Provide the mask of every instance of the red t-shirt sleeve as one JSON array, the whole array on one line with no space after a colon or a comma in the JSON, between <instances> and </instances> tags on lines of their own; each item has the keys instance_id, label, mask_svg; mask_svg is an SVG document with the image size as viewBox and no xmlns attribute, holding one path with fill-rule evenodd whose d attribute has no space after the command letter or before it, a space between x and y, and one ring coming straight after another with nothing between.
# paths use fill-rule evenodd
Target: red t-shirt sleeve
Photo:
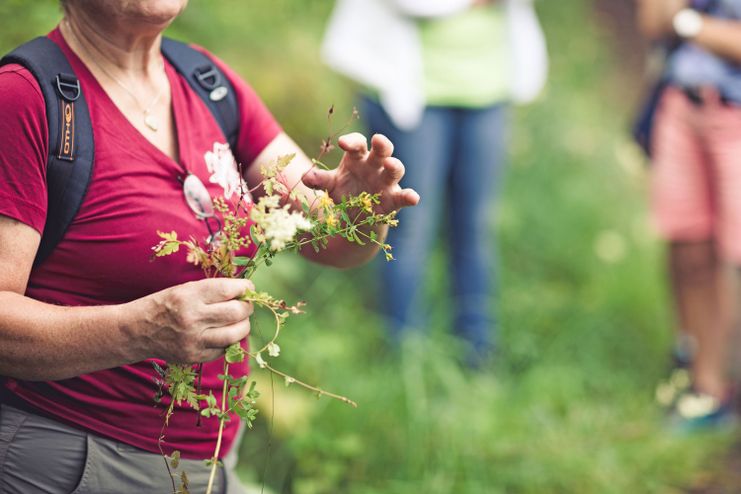
<instances>
[{"instance_id":1,"label":"red t-shirt sleeve","mask_svg":"<svg viewBox=\"0 0 741 494\"><path fill-rule=\"evenodd\" d=\"M29 71L18 65L11 64L0 68L0 215L10 217L30 226L42 234L46 218L47 202L46 167L48 152L48 131L44 98L36 81Z\"/></svg>"},{"instance_id":2,"label":"red t-shirt sleeve","mask_svg":"<svg viewBox=\"0 0 741 494\"><path fill-rule=\"evenodd\" d=\"M250 165L264 149L271 142L282 132L282 128L251 86L244 81L241 77L224 62L200 46L193 45L193 47L207 55L223 72L230 81L235 90L241 118L240 129L237 145L237 149L233 150L236 159L246 167Z\"/></svg>"}]
</instances>

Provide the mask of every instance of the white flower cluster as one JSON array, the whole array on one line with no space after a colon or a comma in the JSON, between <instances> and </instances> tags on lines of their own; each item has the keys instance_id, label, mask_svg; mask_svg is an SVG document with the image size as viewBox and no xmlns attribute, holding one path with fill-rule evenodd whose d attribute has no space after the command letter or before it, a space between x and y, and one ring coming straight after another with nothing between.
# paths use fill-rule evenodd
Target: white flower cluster
<instances>
[{"instance_id":1,"label":"white flower cluster","mask_svg":"<svg viewBox=\"0 0 741 494\"><path fill-rule=\"evenodd\" d=\"M298 232L310 230L313 226L310 220L298 211L289 212L290 205L287 204L280 208L280 199L277 195L263 196L251 212L251 218L258 226L260 230L258 241L268 241L271 250L277 252L283 250L289 242L293 240Z\"/></svg>"},{"instance_id":2,"label":"white flower cluster","mask_svg":"<svg viewBox=\"0 0 741 494\"><path fill-rule=\"evenodd\" d=\"M238 172L237 165L229 145L216 142L214 144L213 151L207 151L204 156L207 168L211 174L209 181L220 185L224 190L224 196L227 200L234 194L239 193L243 182Z\"/></svg>"}]
</instances>

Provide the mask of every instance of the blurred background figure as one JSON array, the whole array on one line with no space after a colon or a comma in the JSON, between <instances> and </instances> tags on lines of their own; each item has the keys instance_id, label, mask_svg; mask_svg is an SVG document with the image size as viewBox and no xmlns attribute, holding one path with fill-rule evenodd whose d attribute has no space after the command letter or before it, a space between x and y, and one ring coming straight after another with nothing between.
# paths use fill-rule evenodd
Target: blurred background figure
<instances>
[{"instance_id":1,"label":"blurred background figure","mask_svg":"<svg viewBox=\"0 0 741 494\"><path fill-rule=\"evenodd\" d=\"M477 368L489 357L496 344L496 321L493 313L496 249L491 234L493 208L500 186L501 171L507 152L508 106L511 101L531 101L540 91L545 81L547 61L544 39L530 0L340 0L337 4L324 41L323 54L328 65L363 86L360 113L370 132L386 134L395 144L395 155L406 163L405 186L416 188L423 199L416 211L402 212L399 227L391 232L389 242L394 246L395 261L381 266L381 302L393 341L398 341L412 330L426 327L426 310L421 300L430 255L441 223L447 222L447 254L449 258L454 331L466 344L465 363Z\"/></svg>"},{"instance_id":2,"label":"blurred background figure","mask_svg":"<svg viewBox=\"0 0 741 494\"><path fill-rule=\"evenodd\" d=\"M639 0L639 24L645 36L667 46L663 79L665 86L660 97L652 133L651 206L654 223L669 247L669 270L679 332L675 359L676 367L668 381L658 387L657 396L683 425L692 427L725 423L732 416L731 391L727 375L729 343L734 317L734 280L732 267L741 263L741 100L741 0ZM682 377L682 367L689 368L689 380Z\"/></svg>"}]
</instances>

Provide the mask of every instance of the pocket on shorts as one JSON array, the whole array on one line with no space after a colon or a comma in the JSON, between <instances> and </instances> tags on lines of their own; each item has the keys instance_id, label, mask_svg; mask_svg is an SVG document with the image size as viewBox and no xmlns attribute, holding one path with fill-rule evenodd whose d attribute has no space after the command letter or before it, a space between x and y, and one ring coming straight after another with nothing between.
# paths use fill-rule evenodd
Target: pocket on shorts
<instances>
[{"instance_id":1,"label":"pocket on shorts","mask_svg":"<svg viewBox=\"0 0 741 494\"><path fill-rule=\"evenodd\" d=\"M29 493L41 492L67 494L76 490L83 478L87 461L86 434L49 419L7 406L3 406L0 424L0 494Z\"/></svg>"},{"instance_id":2,"label":"pocket on shorts","mask_svg":"<svg viewBox=\"0 0 741 494\"><path fill-rule=\"evenodd\" d=\"M91 474L91 469L92 465L91 458L91 446L90 448L91 436L86 433L85 450L84 461L81 474L77 483L70 494L83 494L90 491L87 490L87 482Z\"/></svg>"}]
</instances>

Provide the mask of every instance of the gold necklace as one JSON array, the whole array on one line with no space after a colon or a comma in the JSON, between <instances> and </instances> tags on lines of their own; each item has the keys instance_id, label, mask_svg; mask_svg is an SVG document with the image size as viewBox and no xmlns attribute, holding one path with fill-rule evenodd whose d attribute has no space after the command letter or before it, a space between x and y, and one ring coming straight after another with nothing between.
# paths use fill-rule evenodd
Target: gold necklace
<instances>
[{"instance_id":1,"label":"gold necklace","mask_svg":"<svg viewBox=\"0 0 741 494\"><path fill-rule=\"evenodd\" d=\"M129 89L126 85L102 66L91 52L86 49L74 32L68 20L64 19L67 30L71 35L77 45L81 48L96 67L108 77L122 88L139 107L142 111L144 117L143 122L152 132L157 132L159 128L159 122L155 116L151 112L160 99L163 91L159 90L149 105L144 107L136 96L134 92ZM164 70L164 61L161 61L161 69Z\"/></svg>"}]
</instances>

